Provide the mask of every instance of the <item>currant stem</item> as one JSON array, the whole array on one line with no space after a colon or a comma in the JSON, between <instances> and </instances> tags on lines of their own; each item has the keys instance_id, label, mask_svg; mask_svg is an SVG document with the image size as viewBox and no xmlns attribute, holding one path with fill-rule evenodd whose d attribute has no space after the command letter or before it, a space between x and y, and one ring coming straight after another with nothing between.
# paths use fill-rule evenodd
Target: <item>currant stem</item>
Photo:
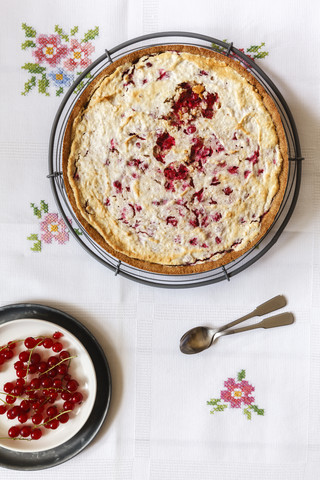
<instances>
[{"instance_id":1,"label":"currant stem","mask_svg":"<svg viewBox=\"0 0 320 480\"><path fill-rule=\"evenodd\" d=\"M44 372L41 372L39 376L39 377L47 373L54 368L58 366L67 360L70 360L77 357L77 355L68 357L67 358L62 360L55 365L54 365ZM69 364L70 366L70 363Z\"/></svg>"},{"instance_id":2,"label":"currant stem","mask_svg":"<svg viewBox=\"0 0 320 480\"><path fill-rule=\"evenodd\" d=\"M10 341L5 345L0 347L0 352L4 349L9 348L9 346L10 344L15 343L24 342L25 339L19 339ZM35 337L35 339L43 339L46 337L40 336L39 337Z\"/></svg>"},{"instance_id":3,"label":"currant stem","mask_svg":"<svg viewBox=\"0 0 320 480\"><path fill-rule=\"evenodd\" d=\"M68 413L72 411L73 410L67 410L62 412L61 412L57 415L56 416L51 418L46 422L40 424L36 424L34 427L34 428L38 428L39 427L44 426L49 423L53 420L57 419L57 418L66 413Z\"/></svg>"},{"instance_id":4,"label":"currant stem","mask_svg":"<svg viewBox=\"0 0 320 480\"><path fill-rule=\"evenodd\" d=\"M40 339L40 340L30 351L29 358L27 364L26 377L28 376L30 363L31 363L31 357L36 347L37 348L39 346L42 341L44 337L36 337L36 340Z\"/></svg>"}]
</instances>

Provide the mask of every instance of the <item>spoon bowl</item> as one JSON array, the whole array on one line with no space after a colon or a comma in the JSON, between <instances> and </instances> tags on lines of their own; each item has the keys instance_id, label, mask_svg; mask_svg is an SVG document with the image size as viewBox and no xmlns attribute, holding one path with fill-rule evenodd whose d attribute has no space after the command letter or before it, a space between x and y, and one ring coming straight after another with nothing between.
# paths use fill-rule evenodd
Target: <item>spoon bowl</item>
<instances>
[{"instance_id":1,"label":"spoon bowl","mask_svg":"<svg viewBox=\"0 0 320 480\"><path fill-rule=\"evenodd\" d=\"M206 327L201 326L195 327L188 331L181 337L180 342L180 349L182 353L189 354L199 353L202 351L210 347L213 341L214 336L218 329L211 329Z\"/></svg>"}]
</instances>

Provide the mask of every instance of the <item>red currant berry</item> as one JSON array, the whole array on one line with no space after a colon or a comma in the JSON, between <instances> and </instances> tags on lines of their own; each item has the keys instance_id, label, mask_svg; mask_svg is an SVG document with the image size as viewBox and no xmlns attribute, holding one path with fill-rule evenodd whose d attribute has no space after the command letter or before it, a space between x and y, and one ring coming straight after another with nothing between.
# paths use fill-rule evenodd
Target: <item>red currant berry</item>
<instances>
[{"instance_id":1,"label":"red currant berry","mask_svg":"<svg viewBox=\"0 0 320 480\"><path fill-rule=\"evenodd\" d=\"M51 418L57 415L58 411L57 412L57 407L55 406L52 406L48 407L46 412L49 418L50 416Z\"/></svg>"},{"instance_id":2,"label":"red currant berry","mask_svg":"<svg viewBox=\"0 0 320 480\"><path fill-rule=\"evenodd\" d=\"M55 378L53 381L53 386L54 388L58 388L58 389L62 387L62 380L58 378Z\"/></svg>"},{"instance_id":3,"label":"red currant berry","mask_svg":"<svg viewBox=\"0 0 320 480\"><path fill-rule=\"evenodd\" d=\"M48 401L48 403L53 404L54 404L58 396L58 394L56 393L52 393L51 392L50 397Z\"/></svg>"},{"instance_id":4,"label":"red currant berry","mask_svg":"<svg viewBox=\"0 0 320 480\"><path fill-rule=\"evenodd\" d=\"M68 413L64 413L60 415L58 419L59 419L60 423L62 423L63 424L68 422L69 418L69 417Z\"/></svg>"},{"instance_id":5,"label":"red currant berry","mask_svg":"<svg viewBox=\"0 0 320 480\"><path fill-rule=\"evenodd\" d=\"M20 415L18 417L18 421L23 424L26 423L27 419L28 421L28 415L25 411L24 413L20 413Z\"/></svg>"},{"instance_id":6,"label":"red currant berry","mask_svg":"<svg viewBox=\"0 0 320 480\"><path fill-rule=\"evenodd\" d=\"M23 362L28 362L30 354L28 351L24 351L20 352L19 356L19 360Z\"/></svg>"},{"instance_id":7,"label":"red currant berry","mask_svg":"<svg viewBox=\"0 0 320 480\"><path fill-rule=\"evenodd\" d=\"M7 395L5 400L6 402L6 403L10 404L14 404L16 400L16 397L15 397L11 395Z\"/></svg>"},{"instance_id":8,"label":"red currant berry","mask_svg":"<svg viewBox=\"0 0 320 480\"><path fill-rule=\"evenodd\" d=\"M31 417L32 423L36 425L40 425L42 423L43 419L43 418L42 414L38 412L39 413L36 413Z\"/></svg>"},{"instance_id":9,"label":"red currant berry","mask_svg":"<svg viewBox=\"0 0 320 480\"><path fill-rule=\"evenodd\" d=\"M56 430L54 429L58 428L59 424L59 420L58 419L54 419L50 421L49 424L49 428L53 430Z\"/></svg>"},{"instance_id":10,"label":"red currant berry","mask_svg":"<svg viewBox=\"0 0 320 480\"><path fill-rule=\"evenodd\" d=\"M77 389L79 385L77 381L73 379L71 380L67 383L67 390L71 392L75 392Z\"/></svg>"},{"instance_id":11,"label":"red currant berry","mask_svg":"<svg viewBox=\"0 0 320 480\"><path fill-rule=\"evenodd\" d=\"M71 356L69 352L64 350L60 352L59 355L59 359L61 360L65 360Z\"/></svg>"},{"instance_id":12,"label":"red currant berry","mask_svg":"<svg viewBox=\"0 0 320 480\"><path fill-rule=\"evenodd\" d=\"M23 369L24 367L24 362L23 362L20 360L19 360L15 362L14 365L15 370Z\"/></svg>"},{"instance_id":13,"label":"red currant berry","mask_svg":"<svg viewBox=\"0 0 320 480\"><path fill-rule=\"evenodd\" d=\"M53 344L52 349L55 353L61 352L63 348L63 345L59 342L57 342Z\"/></svg>"},{"instance_id":14,"label":"red currant berry","mask_svg":"<svg viewBox=\"0 0 320 480\"><path fill-rule=\"evenodd\" d=\"M11 342L8 342L7 346L9 347L7 348L14 349L16 347L16 343L14 341L10 341Z\"/></svg>"},{"instance_id":15,"label":"red currant berry","mask_svg":"<svg viewBox=\"0 0 320 480\"><path fill-rule=\"evenodd\" d=\"M31 337L27 337L24 342L25 347L28 349L32 349L36 346L37 342L35 338Z\"/></svg>"},{"instance_id":16,"label":"red currant berry","mask_svg":"<svg viewBox=\"0 0 320 480\"><path fill-rule=\"evenodd\" d=\"M43 361L38 364L38 371L41 373L43 373L48 370L49 367L48 366L46 362Z\"/></svg>"},{"instance_id":17,"label":"red currant berry","mask_svg":"<svg viewBox=\"0 0 320 480\"><path fill-rule=\"evenodd\" d=\"M27 370L25 369L18 369L20 370L16 370L16 376L19 378L24 378L26 376Z\"/></svg>"},{"instance_id":18,"label":"red currant berry","mask_svg":"<svg viewBox=\"0 0 320 480\"><path fill-rule=\"evenodd\" d=\"M8 360L12 358L14 354L13 355L13 351L9 349L4 349L6 350L2 351L3 357L4 355L5 360Z\"/></svg>"},{"instance_id":19,"label":"red currant berry","mask_svg":"<svg viewBox=\"0 0 320 480\"><path fill-rule=\"evenodd\" d=\"M24 412L28 412L30 409L30 402L27 400L23 400L22 402L21 400L20 407Z\"/></svg>"},{"instance_id":20,"label":"red currant berry","mask_svg":"<svg viewBox=\"0 0 320 480\"><path fill-rule=\"evenodd\" d=\"M5 361L5 359L4 354L3 356L1 352L0 354L0 365L2 365Z\"/></svg>"},{"instance_id":21,"label":"red currant berry","mask_svg":"<svg viewBox=\"0 0 320 480\"><path fill-rule=\"evenodd\" d=\"M36 428L31 431L31 437L33 440L37 440L41 438L42 434L42 431L39 429Z\"/></svg>"},{"instance_id":22,"label":"red currant berry","mask_svg":"<svg viewBox=\"0 0 320 480\"><path fill-rule=\"evenodd\" d=\"M80 403L79 404L83 401L83 397L82 393L78 392L75 392L72 396L70 400L72 402L76 404L76 403Z\"/></svg>"},{"instance_id":23,"label":"red currant berry","mask_svg":"<svg viewBox=\"0 0 320 480\"><path fill-rule=\"evenodd\" d=\"M47 375L52 378L56 377L56 376L58 372L57 368L59 367L56 367L52 368L52 369L48 371Z\"/></svg>"},{"instance_id":24,"label":"red currant berry","mask_svg":"<svg viewBox=\"0 0 320 480\"><path fill-rule=\"evenodd\" d=\"M49 348L51 348L54 342L53 341L51 338L45 338L43 341L43 346L48 349Z\"/></svg>"},{"instance_id":25,"label":"red currant berry","mask_svg":"<svg viewBox=\"0 0 320 480\"><path fill-rule=\"evenodd\" d=\"M57 368L57 372L61 375L65 375L67 373L68 369L67 365L63 364L60 364Z\"/></svg>"},{"instance_id":26,"label":"red currant berry","mask_svg":"<svg viewBox=\"0 0 320 480\"><path fill-rule=\"evenodd\" d=\"M39 364L39 363L41 359L41 357L39 353L36 352L32 354L30 360L32 365L33 364Z\"/></svg>"},{"instance_id":27,"label":"red currant berry","mask_svg":"<svg viewBox=\"0 0 320 480\"><path fill-rule=\"evenodd\" d=\"M36 377L32 379L30 383L30 387L33 389L37 389L40 388L41 384L41 382L40 378Z\"/></svg>"},{"instance_id":28,"label":"red currant berry","mask_svg":"<svg viewBox=\"0 0 320 480\"><path fill-rule=\"evenodd\" d=\"M72 396L72 394L66 391L65 391L61 393L61 399L65 401L71 400L70 399Z\"/></svg>"},{"instance_id":29,"label":"red currant berry","mask_svg":"<svg viewBox=\"0 0 320 480\"><path fill-rule=\"evenodd\" d=\"M31 426L27 425L25 426L23 426L20 431L20 435L25 438L29 436L31 433Z\"/></svg>"},{"instance_id":30,"label":"red currant berry","mask_svg":"<svg viewBox=\"0 0 320 480\"><path fill-rule=\"evenodd\" d=\"M28 373L29 372L31 374L35 374L38 370L38 365L36 364L31 364L29 367Z\"/></svg>"},{"instance_id":31,"label":"red currant berry","mask_svg":"<svg viewBox=\"0 0 320 480\"><path fill-rule=\"evenodd\" d=\"M8 436L11 438L15 438L19 436L20 432L20 428L16 426L11 427L8 431Z\"/></svg>"},{"instance_id":32,"label":"red currant berry","mask_svg":"<svg viewBox=\"0 0 320 480\"><path fill-rule=\"evenodd\" d=\"M66 411L73 410L74 408L74 403L73 403L70 401L65 401L63 404L63 410Z\"/></svg>"},{"instance_id":33,"label":"red currant berry","mask_svg":"<svg viewBox=\"0 0 320 480\"><path fill-rule=\"evenodd\" d=\"M7 410L7 406L3 404L0 404L0 415L3 415Z\"/></svg>"},{"instance_id":34,"label":"red currant berry","mask_svg":"<svg viewBox=\"0 0 320 480\"><path fill-rule=\"evenodd\" d=\"M59 359L55 356L51 356L49 357L47 362L50 367L52 367L58 364L59 363Z\"/></svg>"},{"instance_id":35,"label":"red currant berry","mask_svg":"<svg viewBox=\"0 0 320 480\"><path fill-rule=\"evenodd\" d=\"M16 380L16 386L23 387L25 384L25 380L22 378L20 378Z\"/></svg>"},{"instance_id":36,"label":"red currant berry","mask_svg":"<svg viewBox=\"0 0 320 480\"><path fill-rule=\"evenodd\" d=\"M59 331L55 331L57 332L53 332L55 333L52 335L54 339L60 339L63 335L63 333Z\"/></svg>"},{"instance_id":37,"label":"red currant berry","mask_svg":"<svg viewBox=\"0 0 320 480\"><path fill-rule=\"evenodd\" d=\"M3 389L5 393L11 393L13 388L14 388L14 384L11 382L6 382L4 385Z\"/></svg>"},{"instance_id":38,"label":"red currant berry","mask_svg":"<svg viewBox=\"0 0 320 480\"><path fill-rule=\"evenodd\" d=\"M45 388L49 388L51 387L53 382L51 378L47 376L44 376L41 380L41 386Z\"/></svg>"},{"instance_id":39,"label":"red currant berry","mask_svg":"<svg viewBox=\"0 0 320 480\"><path fill-rule=\"evenodd\" d=\"M71 375L70 374L66 374L65 376L64 374L64 379L67 383L70 379L71 381Z\"/></svg>"}]
</instances>

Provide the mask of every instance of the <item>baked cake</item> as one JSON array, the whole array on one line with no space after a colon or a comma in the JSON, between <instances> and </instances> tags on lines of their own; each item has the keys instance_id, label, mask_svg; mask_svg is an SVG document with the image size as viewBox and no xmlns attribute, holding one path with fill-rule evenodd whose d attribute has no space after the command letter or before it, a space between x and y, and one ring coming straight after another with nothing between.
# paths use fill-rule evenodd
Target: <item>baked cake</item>
<instances>
[{"instance_id":1,"label":"baked cake","mask_svg":"<svg viewBox=\"0 0 320 480\"><path fill-rule=\"evenodd\" d=\"M228 263L254 246L270 227L278 211L286 187L288 166L287 145L279 113L270 97L253 76L236 61L207 49L177 45L162 47L154 47L134 52L114 62L92 81L78 100L69 118L63 145L63 173L68 196L78 218L93 239L108 252L125 262L146 270L165 273L180 274L209 270Z\"/></svg>"}]
</instances>

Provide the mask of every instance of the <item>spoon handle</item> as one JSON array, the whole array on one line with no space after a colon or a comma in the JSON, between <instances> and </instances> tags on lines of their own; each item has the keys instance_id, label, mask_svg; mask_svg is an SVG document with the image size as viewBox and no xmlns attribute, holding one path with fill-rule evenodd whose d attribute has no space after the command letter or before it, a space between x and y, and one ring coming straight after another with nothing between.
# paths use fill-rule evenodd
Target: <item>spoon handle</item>
<instances>
[{"instance_id":1,"label":"spoon handle","mask_svg":"<svg viewBox=\"0 0 320 480\"><path fill-rule=\"evenodd\" d=\"M224 331L240 323L256 316L262 316L277 310L285 306L287 302L286 303L286 298L282 295L278 295L267 301L257 307L253 311L246 315L240 318L225 325L218 329L218 333Z\"/></svg>"},{"instance_id":2,"label":"spoon handle","mask_svg":"<svg viewBox=\"0 0 320 480\"><path fill-rule=\"evenodd\" d=\"M294 317L292 313L287 312L280 314L264 319L258 323L244 327L239 327L241 328L228 330L221 332L217 332L217 337L224 335L228 335L242 332L254 329L261 328L271 328L288 325L294 323Z\"/></svg>"}]
</instances>

